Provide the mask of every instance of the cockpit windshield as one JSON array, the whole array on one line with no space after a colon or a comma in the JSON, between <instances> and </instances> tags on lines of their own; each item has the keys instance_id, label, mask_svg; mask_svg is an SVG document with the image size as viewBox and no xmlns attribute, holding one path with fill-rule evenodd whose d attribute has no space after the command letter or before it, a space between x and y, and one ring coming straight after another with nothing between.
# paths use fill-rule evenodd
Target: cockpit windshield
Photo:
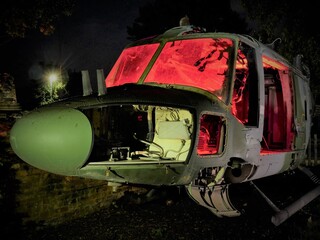
<instances>
[{"instance_id":1,"label":"cockpit windshield","mask_svg":"<svg viewBox=\"0 0 320 240\"><path fill-rule=\"evenodd\" d=\"M137 83L150 61L153 55L157 49L160 44L153 44L141 45L124 49L120 56L106 78L106 87L112 87L122 85L128 83Z\"/></svg>"},{"instance_id":2,"label":"cockpit windshield","mask_svg":"<svg viewBox=\"0 0 320 240\"><path fill-rule=\"evenodd\" d=\"M234 51L234 45L232 39L222 38L201 38L199 39L189 39L170 41L165 43L161 52L154 62L149 63L153 55L156 51L157 44L143 45L125 49L110 73L106 80L107 87L121 85L127 83L137 83L148 65L149 64L153 65L142 83L155 84L176 85L194 87L208 91L216 96L223 101L227 100L227 95L229 88L229 83L228 79L230 75L230 59Z\"/></svg>"},{"instance_id":3,"label":"cockpit windshield","mask_svg":"<svg viewBox=\"0 0 320 240\"><path fill-rule=\"evenodd\" d=\"M232 52L232 41L229 39L220 39L205 38L201 39L194 39L174 41L166 43L162 51L146 78L144 82L147 83L153 82L162 84L191 86L203 89L215 94L219 99L224 99L224 94L226 86L229 67L228 65L230 56Z\"/></svg>"}]
</instances>

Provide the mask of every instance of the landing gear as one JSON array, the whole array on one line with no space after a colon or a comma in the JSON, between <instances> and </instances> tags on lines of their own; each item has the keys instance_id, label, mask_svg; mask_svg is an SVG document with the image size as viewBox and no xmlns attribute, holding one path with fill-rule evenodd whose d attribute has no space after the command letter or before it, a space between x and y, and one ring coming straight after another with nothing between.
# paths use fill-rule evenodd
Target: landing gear
<instances>
[{"instance_id":1,"label":"landing gear","mask_svg":"<svg viewBox=\"0 0 320 240\"><path fill-rule=\"evenodd\" d=\"M311 181L318 185L318 186L308 192L290 205L285 208L281 210L276 212L276 214L272 216L271 221L274 225L278 226L286 220L295 213L301 209L309 203L320 195L320 179L307 168L305 167L300 167L299 169L309 177Z\"/></svg>"},{"instance_id":2,"label":"landing gear","mask_svg":"<svg viewBox=\"0 0 320 240\"><path fill-rule=\"evenodd\" d=\"M271 218L271 222L276 226L278 226L285 221L294 214L300 210L309 203L320 195L320 179L307 168L303 167L299 167L299 168L311 181L317 185L316 187L306 193L295 201L284 208L283 209L279 209L261 190L252 182L250 182L251 184L260 194L266 201L273 210L275 213Z\"/></svg>"},{"instance_id":3,"label":"landing gear","mask_svg":"<svg viewBox=\"0 0 320 240\"><path fill-rule=\"evenodd\" d=\"M248 214L253 206L261 208L261 205L255 204L258 199L254 199L257 195L252 193L256 192L262 197L262 201L267 203L271 208L271 221L274 225L278 226L309 203L320 195L320 179L312 172L308 168L300 167L298 171L291 172L289 175L280 175L255 181L227 184L222 181L224 171L223 167L214 174L215 178L210 178L211 175L206 173L216 170L212 168L205 169L193 183L186 187L191 198L199 204L207 208L218 217L236 217L248 210ZM245 188L247 191L238 191ZM269 210L263 208L259 210ZM231 202L231 199L236 202Z\"/></svg>"}]
</instances>

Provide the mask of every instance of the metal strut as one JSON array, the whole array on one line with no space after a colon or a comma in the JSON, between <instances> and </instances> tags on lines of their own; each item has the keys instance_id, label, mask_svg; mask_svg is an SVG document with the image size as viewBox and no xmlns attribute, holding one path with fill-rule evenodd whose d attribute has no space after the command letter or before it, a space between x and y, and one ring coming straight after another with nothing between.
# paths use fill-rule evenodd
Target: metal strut
<instances>
[{"instance_id":1,"label":"metal strut","mask_svg":"<svg viewBox=\"0 0 320 240\"><path fill-rule=\"evenodd\" d=\"M271 207L276 213L272 216L271 221L274 225L278 226L285 221L290 217L309 203L320 195L320 179L308 169L304 167L299 167L299 169L309 177L311 181L317 184L318 184L318 186L301 197L290 205L283 209L279 209L258 187L251 181L250 182L253 187L258 191Z\"/></svg>"},{"instance_id":2,"label":"metal strut","mask_svg":"<svg viewBox=\"0 0 320 240\"><path fill-rule=\"evenodd\" d=\"M306 205L312 201L314 199L320 195L320 186L317 187L310 191L302 197L284 209L272 216L271 221L274 225L278 226L279 225L295 213L301 209Z\"/></svg>"},{"instance_id":3,"label":"metal strut","mask_svg":"<svg viewBox=\"0 0 320 240\"><path fill-rule=\"evenodd\" d=\"M261 195L266 201L275 212L280 212L281 210L266 196L251 180L250 183Z\"/></svg>"},{"instance_id":4,"label":"metal strut","mask_svg":"<svg viewBox=\"0 0 320 240\"><path fill-rule=\"evenodd\" d=\"M274 225L278 226L279 225L295 213L301 209L309 203L320 195L320 180L315 174L314 175L310 169L303 167L299 167L299 169L309 177L311 181L317 184L318 184L318 186L304 195L296 201L284 209L272 216L271 221Z\"/></svg>"}]
</instances>

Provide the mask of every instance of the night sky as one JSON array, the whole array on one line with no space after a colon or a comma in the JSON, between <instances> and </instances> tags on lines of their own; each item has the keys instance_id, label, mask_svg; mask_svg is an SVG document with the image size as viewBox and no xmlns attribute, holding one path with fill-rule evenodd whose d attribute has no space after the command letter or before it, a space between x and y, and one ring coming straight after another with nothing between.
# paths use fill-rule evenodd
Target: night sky
<instances>
[{"instance_id":1,"label":"night sky","mask_svg":"<svg viewBox=\"0 0 320 240\"><path fill-rule=\"evenodd\" d=\"M42 73L39 67L39 62L60 66L67 70L78 72L82 70L89 70L90 74L91 82L95 80L96 69L103 69L106 76L122 50L131 41L128 40L127 27L132 25L134 21L139 15L139 8L148 2L152 2L155 0L104 0L106 1L96 0L89 1L83 0L78 0L72 15L61 19L57 24L54 34L50 36L45 36L38 31L29 31L25 38L11 39L5 36L0 37L0 73L9 73L14 76L18 100L20 103L25 102L29 104L30 98L32 98L30 79L40 79Z\"/></svg>"},{"instance_id":2,"label":"night sky","mask_svg":"<svg viewBox=\"0 0 320 240\"><path fill-rule=\"evenodd\" d=\"M139 8L149 2L154 2L154 0L107 0L103 1L99 0L88 1L84 0L78 0L72 15L61 19L56 26L54 34L50 36L44 36L40 32L36 31L30 33L23 39L0 40L0 51L2 56L0 59L0 72L7 72L12 74L15 78L15 82L17 90L18 100L25 100L26 91L30 86L30 79L40 79L42 74L39 70L39 62L61 66L66 70L78 72L82 70L89 70L91 82L95 79L96 69L103 69L106 76L123 49L131 41L128 40L127 27L132 25L134 21L139 15ZM237 5L238 0L232 0L233 6ZM177 27L180 16L177 16Z\"/></svg>"},{"instance_id":3,"label":"night sky","mask_svg":"<svg viewBox=\"0 0 320 240\"><path fill-rule=\"evenodd\" d=\"M61 63L67 69L71 69L77 71L88 69L93 71L98 68L109 70L122 50L129 41L127 38L127 26L132 25L135 18L139 16L139 7L147 2L151 0L109 1L78 1L76 7L72 16L64 18L63 22L57 26L57 31L52 37L42 37L35 51L36 55L34 62L41 60L48 63Z\"/></svg>"},{"instance_id":4,"label":"night sky","mask_svg":"<svg viewBox=\"0 0 320 240\"><path fill-rule=\"evenodd\" d=\"M61 64L67 69L71 69L76 71L80 71L85 69L94 70L98 68L109 70L124 47L130 42L127 38L127 26L131 26L136 18L139 16L139 8L149 2L154 2L154 0L107 0L103 1L99 0L88 1L82 0L77 0L73 14L69 17L65 17L57 24L55 33L51 36L44 36L39 33L35 34L30 34L24 39L18 39L7 42L0 42L0 48L3 56L10 60L15 69L20 65L23 67L31 62L37 64L40 60L46 63ZM238 0L232 0L233 6L237 5ZM180 15L176 17L180 20Z\"/></svg>"},{"instance_id":5,"label":"night sky","mask_svg":"<svg viewBox=\"0 0 320 240\"><path fill-rule=\"evenodd\" d=\"M139 7L152 0L135 0L117 1L113 0L99 1L95 0L91 1L79 0L76 4L73 14L69 17L64 17L56 26L56 30L52 36L44 36L38 32L29 32L24 39L10 39L3 37L0 40L1 62L1 72L14 72L18 69L22 69L42 61L48 64L62 64L64 68L79 71L87 69L92 70L99 68L109 70L122 50L129 41L127 38L127 26L130 26L139 15Z\"/></svg>"}]
</instances>

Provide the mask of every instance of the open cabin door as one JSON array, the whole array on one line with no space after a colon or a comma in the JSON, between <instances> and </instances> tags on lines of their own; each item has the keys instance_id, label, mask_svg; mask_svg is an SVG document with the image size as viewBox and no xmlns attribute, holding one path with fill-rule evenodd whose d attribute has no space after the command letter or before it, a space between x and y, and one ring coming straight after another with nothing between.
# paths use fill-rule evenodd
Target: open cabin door
<instances>
[{"instance_id":1,"label":"open cabin door","mask_svg":"<svg viewBox=\"0 0 320 240\"><path fill-rule=\"evenodd\" d=\"M294 139L293 118L293 106L294 106L292 78L288 67L275 60L263 55L264 78L265 92L265 104L263 138L262 147L262 151L288 151L292 149Z\"/></svg>"}]
</instances>

